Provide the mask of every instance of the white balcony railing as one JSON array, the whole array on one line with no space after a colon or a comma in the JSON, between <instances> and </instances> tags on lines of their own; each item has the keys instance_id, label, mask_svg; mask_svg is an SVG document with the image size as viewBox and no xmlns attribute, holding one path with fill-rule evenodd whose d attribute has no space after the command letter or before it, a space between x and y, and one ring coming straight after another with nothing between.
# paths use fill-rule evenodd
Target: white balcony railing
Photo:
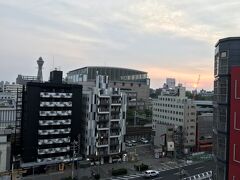
<instances>
[{"instance_id":1,"label":"white balcony railing","mask_svg":"<svg viewBox=\"0 0 240 180\"><path fill-rule=\"evenodd\" d=\"M108 147L109 146L108 142L97 142L96 145L96 147L100 147L98 148L103 147Z\"/></svg>"},{"instance_id":2,"label":"white balcony railing","mask_svg":"<svg viewBox=\"0 0 240 180\"><path fill-rule=\"evenodd\" d=\"M71 132L71 128L67 128L65 129L58 129L44 130L38 130L38 134L41 135L47 135L62 134L69 134Z\"/></svg>"},{"instance_id":3,"label":"white balcony railing","mask_svg":"<svg viewBox=\"0 0 240 180\"><path fill-rule=\"evenodd\" d=\"M72 98L72 93L62 93L48 92L41 92L40 95L40 97L45 98Z\"/></svg>"},{"instance_id":4,"label":"white balcony railing","mask_svg":"<svg viewBox=\"0 0 240 180\"><path fill-rule=\"evenodd\" d=\"M40 113L40 116L68 116L72 114L72 111L71 110L67 110L65 111L42 111L38 112Z\"/></svg>"},{"instance_id":5,"label":"white balcony railing","mask_svg":"<svg viewBox=\"0 0 240 180\"><path fill-rule=\"evenodd\" d=\"M109 126L103 126L97 125L97 130L109 130Z\"/></svg>"},{"instance_id":6,"label":"white balcony railing","mask_svg":"<svg viewBox=\"0 0 240 180\"><path fill-rule=\"evenodd\" d=\"M72 107L72 102L70 101L66 102L42 102L40 103L40 107Z\"/></svg>"},{"instance_id":7,"label":"white balcony railing","mask_svg":"<svg viewBox=\"0 0 240 180\"><path fill-rule=\"evenodd\" d=\"M106 114L110 113L110 109L106 108L98 108L98 113L101 114Z\"/></svg>"},{"instance_id":8,"label":"white balcony railing","mask_svg":"<svg viewBox=\"0 0 240 180\"><path fill-rule=\"evenodd\" d=\"M71 143L70 142L70 138L57 138L55 139L41 139L38 141L38 145L54 144Z\"/></svg>"},{"instance_id":9,"label":"white balcony railing","mask_svg":"<svg viewBox=\"0 0 240 180\"><path fill-rule=\"evenodd\" d=\"M59 156L59 157L45 158L38 158L37 161L39 163L43 162L56 161L68 162L72 160L71 159L70 156Z\"/></svg>"},{"instance_id":10,"label":"white balcony railing","mask_svg":"<svg viewBox=\"0 0 240 180\"><path fill-rule=\"evenodd\" d=\"M56 125L70 125L71 123L71 119L68 119L64 120L39 120L39 125L41 126Z\"/></svg>"},{"instance_id":11,"label":"white balcony railing","mask_svg":"<svg viewBox=\"0 0 240 180\"><path fill-rule=\"evenodd\" d=\"M68 147L62 147L54 148L42 149L38 149L38 153L39 155L46 154L50 154L59 153L66 152L70 151L70 146L66 146Z\"/></svg>"}]
</instances>

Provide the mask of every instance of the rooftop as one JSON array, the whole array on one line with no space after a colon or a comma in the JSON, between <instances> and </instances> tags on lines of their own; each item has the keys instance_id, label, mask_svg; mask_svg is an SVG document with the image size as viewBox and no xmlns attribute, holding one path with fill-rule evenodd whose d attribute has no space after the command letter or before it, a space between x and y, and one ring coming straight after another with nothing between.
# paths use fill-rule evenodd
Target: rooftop
<instances>
[{"instance_id":1,"label":"rooftop","mask_svg":"<svg viewBox=\"0 0 240 180\"><path fill-rule=\"evenodd\" d=\"M147 72L133 69L125 68L121 67L117 67L105 66L86 66L81 68L80 68L67 72L69 73L79 70L87 68L99 68L112 69L116 69L129 70L139 72L137 73L147 74Z\"/></svg>"},{"instance_id":2,"label":"rooftop","mask_svg":"<svg viewBox=\"0 0 240 180\"><path fill-rule=\"evenodd\" d=\"M225 38L219 39L217 43L216 42L215 47L217 47L219 43L225 42L228 41L240 41L240 37L227 37Z\"/></svg>"}]
</instances>

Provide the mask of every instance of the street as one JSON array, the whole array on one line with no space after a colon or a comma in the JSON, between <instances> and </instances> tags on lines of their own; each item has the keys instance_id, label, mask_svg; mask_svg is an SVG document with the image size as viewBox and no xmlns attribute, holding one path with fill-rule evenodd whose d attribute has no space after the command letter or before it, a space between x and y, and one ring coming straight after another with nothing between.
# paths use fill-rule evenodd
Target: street
<instances>
[{"instance_id":1,"label":"street","mask_svg":"<svg viewBox=\"0 0 240 180\"><path fill-rule=\"evenodd\" d=\"M191 165L188 165L184 167L182 167L166 170L162 170L159 166L159 169L155 169L160 171L160 176L152 179L159 180L179 180L179 175L180 169L184 169L185 170L187 175L184 177L187 177L201 173L212 170L214 170L214 166L215 166L213 161L205 161L207 162L203 162ZM119 177L111 178L111 180L124 180L133 179L131 180L138 179L144 179L142 173L140 173L138 174L123 176Z\"/></svg>"},{"instance_id":2,"label":"street","mask_svg":"<svg viewBox=\"0 0 240 180\"><path fill-rule=\"evenodd\" d=\"M155 159L150 145L148 144L136 144L138 145L127 149L128 152L133 152L137 153L138 157L138 161L133 161L109 164L108 163L101 165L97 165L84 168L79 168L78 170L74 170L74 176L78 176L78 179L82 180L91 179L91 171L98 173L99 172L101 176L101 179L109 180L112 179L118 180L137 179L143 179L143 173L139 172L134 169L134 165L143 163L149 166L149 169L157 170L160 172L160 176L155 179L159 179L174 180L179 179L179 174L180 170L184 169L187 176L195 175L207 171L214 170L214 161L194 162L190 164L183 160L174 161L174 159L166 157L165 158ZM69 166L65 171L61 172L51 172L44 174L32 176L25 177L22 179L49 180L57 180L61 179L65 177L71 176L71 169ZM128 174L122 176L116 177L112 177L111 174L112 169L118 169L121 168L127 168Z\"/></svg>"}]
</instances>

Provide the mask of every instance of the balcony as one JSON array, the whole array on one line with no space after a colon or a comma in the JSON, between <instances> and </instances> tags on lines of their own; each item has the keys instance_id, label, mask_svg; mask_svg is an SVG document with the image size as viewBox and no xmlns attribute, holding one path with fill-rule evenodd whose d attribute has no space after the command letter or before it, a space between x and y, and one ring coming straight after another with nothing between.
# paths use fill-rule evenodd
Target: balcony
<instances>
[{"instance_id":1,"label":"balcony","mask_svg":"<svg viewBox=\"0 0 240 180\"><path fill-rule=\"evenodd\" d=\"M108 130L109 128L108 124L103 125L99 124L98 126L97 124L97 130Z\"/></svg>"},{"instance_id":2,"label":"balcony","mask_svg":"<svg viewBox=\"0 0 240 180\"><path fill-rule=\"evenodd\" d=\"M110 108L98 108L98 113L101 114L108 114L110 112L109 109Z\"/></svg>"},{"instance_id":3,"label":"balcony","mask_svg":"<svg viewBox=\"0 0 240 180\"><path fill-rule=\"evenodd\" d=\"M120 144L120 141L112 139L110 141L110 146L116 146Z\"/></svg>"},{"instance_id":4,"label":"balcony","mask_svg":"<svg viewBox=\"0 0 240 180\"><path fill-rule=\"evenodd\" d=\"M59 144L66 143L70 143L70 138L58 138L54 139L41 139L38 141L38 145L42 145L53 144Z\"/></svg>"},{"instance_id":5,"label":"balcony","mask_svg":"<svg viewBox=\"0 0 240 180\"><path fill-rule=\"evenodd\" d=\"M96 143L96 147L100 147L98 148L103 147L108 147L108 141L107 140L105 141L100 141Z\"/></svg>"},{"instance_id":6,"label":"balcony","mask_svg":"<svg viewBox=\"0 0 240 180\"><path fill-rule=\"evenodd\" d=\"M61 153L70 151L70 146L66 146L68 147L62 147L54 148L42 149L38 149L38 154L41 155L48 154Z\"/></svg>"},{"instance_id":7,"label":"balcony","mask_svg":"<svg viewBox=\"0 0 240 180\"><path fill-rule=\"evenodd\" d=\"M100 132L102 133L97 133L97 139L108 139L109 135L108 133L103 133L103 131Z\"/></svg>"},{"instance_id":8,"label":"balcony","mask_svg":"<svg viewBox=\"0 0 240 180\"><path fill-rule=\"evenodd\" d=\"M41 92L40 95L40 97L45 98L72 98L72 93L62 93L48 92Z\"/></svg>"},{"instance_id":9,"label":"balcony","mask_svg":"<svg viewBox=\"0 0 240 180\"><path fill-rule=\"evenodd\" d=\"M101 116L102 115L98 116L98 121L101 122L108 122L109 120L109 116L105 116L103 115Z\"/></svg>"},{"instance_id":10,"label":"balcony","mask_svg":"<svg viewBox=\"0 0 240 180\"><path fill-rule=\"evenodd\" d=\"M108 155L108 151L99 151L97 154L97 155L102 156L107 156Z\"/></svg>"},{"instance_id":11,"label":"balcony","mask_svg":"<svg viewBox=\"0 0 240 180\"><path fill-rule=\"evenodd\" d=\"M55 125L70 125L71 123L71 119L67 119L65 120L40 120L39 123L40 126L44 126Z\"/></svg>"},{"instance_id":12,"label":"balcony","mask_svg":"<svg viewBox=\"0 0 240 180\"><path fill-rule=\"evenodd\" d=\"M65 111L42 111L38 112L40 113L40 116L68 116L72 114L72 111L71 110L67 110Z\"/></svg>"},{"instance_id":13,"label":"balcony","mask_svg":"<svg viewBox=\"0 0 240 180\"><path fill-rule=\"evenodd\" d=\"M120 135L120 131L110 131L110 137L119 137Z\"/></svg>"},{"instance_id":14,"label":"balcony","mask_svg":"<svg viewBox=\"0 0 240 180\"><path fill-rule=\"evenodd\" d=\"M112 101L111 107L112 106L121 106L121 101Z\"/></svg>"},{"instance_id":15,"label":"balcony","mask_svg":"<svg viewBox=\"0 0 240 180\"><path fill-rule=\"evenodd\" d=\"M102 106L106 105L105 106L110 104L110 102L109 98L107 99L100 99L98 105L101 105L99 106L104 105Z\"/></svg>"},{"instance_id":16,"label":"balcony","mask_svg":"<svg viewBox=\"0 0 240 180\"><path fill-rule=\"evenodd\" d=\"M111 112L120 112L121 110L121 108L119 107L112 107L111 110Z\"/></svg>"},{"instance_id":17,"label":"balcony","mask_svg":"<svg viewBox=\"0 0 240 180\"><path fill-rule=\"evenodd\" d=\"M112 96L116 97L120 97L121 95L120 90L118 89L113 89L112 94Z\"/></svg>"},{"instance_id":18,"label":"balcony","mask_svg":"<svg viewBox=\"0 0 240 180\"><path fill-rule=\"evenodd\" d=\"M110 149L109 153L112 154L116 154L120 153L120 149Z\"/></svg>"},{"instance_id":19,"label":"balcony","mask_svg":"<svg viewBox=\"0 0 240 180\"><path fill-rule=\"evenodd\" d=\"M110 128L110 129L115 130L120 130L121 128L119 124L115 125L111 125Z\"/></svg>"},{"instance_id":20,"label":"balcony","mask_svg":"<svg viewBox=\"0 0 240 180\"><path fill-rule=\"evenodd\" d=\"M111 120L120 120L120 115L111 115Z\"/></svg>"},{"instance_id":21,"label":"balcony","mask_svg":"<svg viewBox=\"0 0 240 180\"><path fill-rule=\"evenodd\" d=\"M40 107L72 107L72 102L70 101L68 102L42 102L40 103Z\"/></svg>"},{"instance_id":22,"label":"balcony","mask_svg":"<svg viewBox=\"0 0 240 180\"><path fill-rule=\"evenodd\" d=\"M71 128L67 128L65 129L57 129L43 130L38 130L38 134L41 135L47 135L62 134L69 134L71 132Z\"/></svg>"},{"instance_id":23,"label":"balcony","mask_svg":"<svg viewBox=\"0 0 240 180\"><path fill-rule=\"evenodd\" d=\"M103 99L108 98L109 99L111 97L103 92L99 92L98 95L98 96L100 99L105 98Z\"/></svg>"},{"instance_id":24,"label":"balcony","mask_svg":"<svg viewBox=\"0 0 240 180\"><path fill-rule=\"evenodd\" d=\"M59 156L59 157L45 158L38 158L37 161L38 163L45 162L54 161L67 162L71 160L70 157L71 156Z\"/></svg>"}]
</instances>

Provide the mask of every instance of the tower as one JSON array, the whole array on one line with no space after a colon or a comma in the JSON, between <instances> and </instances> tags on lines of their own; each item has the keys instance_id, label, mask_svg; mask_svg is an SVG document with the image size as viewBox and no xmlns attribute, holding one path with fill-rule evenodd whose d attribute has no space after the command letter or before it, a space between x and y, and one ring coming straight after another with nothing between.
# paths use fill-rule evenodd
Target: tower
<instances>
[{"instance_id":1,"label":"tower","mask_svg":"<svg viewBox=\"0 0 240 180\"><path fill-rule=\"evenodd\" d=\"M39 81L43 81L42 71L42 67L44 63L43 59L41 58L43 57L39 57L38 61L37 59L38 69L37 80Z\"/></svg>"}]
</instances>

